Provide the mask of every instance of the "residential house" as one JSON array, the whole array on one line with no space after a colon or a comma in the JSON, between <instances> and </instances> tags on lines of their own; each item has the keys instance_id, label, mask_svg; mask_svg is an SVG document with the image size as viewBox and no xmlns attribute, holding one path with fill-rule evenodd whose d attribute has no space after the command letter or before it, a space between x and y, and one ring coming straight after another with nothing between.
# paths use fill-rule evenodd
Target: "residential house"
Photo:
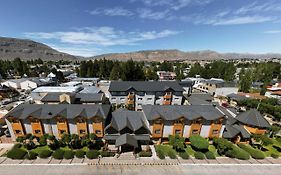
<instances>
[{"instance_id":1,"label":"residential house","mask_svg":"<svg viewBox=\"0 0 281 175\"><path fill-rule=\"evenodd\" d=\"M98 137L102 138L104 135L104 128L106 124L106 119L109 114L110 110L110 105L104 105L96 104L92 105L70 104L21 104L15 108L7 114L6 113L5 119L13 140L15 140L18 136L22 136L28 133L32 133L34 135L39 137L46 133L51 134L59 138L65 133L70 134L77 134L80 136L91 133L95 133Z\"/></svg>"},{"instance_id":2,"label":"residential house","mask_svg":"<svg viewBox=\"0 0 281 175\"><path fill-rule=\"evenodd\" d=\"M152 140L159 141L167 141L169 135L179 135L187 139L192 135L200 135L205 138L209 138L211 139L215 137L222 137L223 132L225 125L225 114L212 105L189 105L171 106L149 105L143 105L143 112L149 123L150 127Z\"/></svg>"},{"instance_id":3,"label":"residential house","mask_svg":"<svg viewBox=\"0 0 281 175\"><path fill-rule=\"evenodd\" d=\"M108 144L114 144L117 148L118 146L119 151L125 151L139 149L141 148L141 145L148 145L150 141L150 136L151 132L150 131L149 124L143 112L136 111L132 111L125 109L120 108L113 112L112 113L112 118L109 124L109 125L106 126L104 139L106 140Z\"/></svg>"},{"instance_id":4,"label":"residential house","mask_svg":"<svg viewBox=\"0 0 281 175\"><path fill-rule=\"evenodd\" d=\"M140 111L142 110L142 105L150 104L152 105L156 104L159 105L181 105L182 103L183 92L184 90L180 84L176 81L112 81L109 88L110 95L109 99L113 107L117 107L122 106L126 107L131 110L135 110Z\"/></svg>"}]
</instances>

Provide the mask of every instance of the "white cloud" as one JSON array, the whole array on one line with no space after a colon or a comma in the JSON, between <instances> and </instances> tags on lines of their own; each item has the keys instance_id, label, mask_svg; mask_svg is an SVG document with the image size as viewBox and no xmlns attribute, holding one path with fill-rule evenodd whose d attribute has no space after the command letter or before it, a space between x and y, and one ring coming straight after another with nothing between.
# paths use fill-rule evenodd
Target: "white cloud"
<instances>
[{"instance_id":1,"label":"white cloud","mask_svg":"<svg viewBox=\"0 0 281 175\"><path fill-rule=\"evenodd\" d=\"M115 16L132 16L135 14L129 10L125 9L122 7L116 7L112 8L98 8L88 12L93 15L98 15Z\"/></svg>"},{"instance_id":2,"label":"white cloud","mask_svg":"<svg viewBox=\"0 0 281 175\"><path fill-rule=\"evenodd\" d=\"M219 25L231 25L246 24L259 23L272 21L276 18L268 16L238 16L236 17L228 18L213 20L208 21L206 24Z\"/></svg>"},{"instance_id":3,"label":"white cloud","mask_svg":"<svg viewBox=\"0 0 281 175\"><path fill-rule=\"evenodd\" d=\"M143 8L141 9L137 9L138 14L140 18L147 19L159 20L162 19L171 19L171 17L173 16L169 15L169 10L161 11L152 11L151 9Z\"/></svg>"},{"instance_id":4,"label":"white cloud","mask_svg":"<svg viewBox=\"0 0 281 175\"><path fill-rule=\"evenodd\" d=\"M151 40L168 37L180 33L179 31L168 30L168 29L160 31L153 31L135 32L137 31L130 32L126 32L121 30L117 30L111 27L86 27L75 31L65 32L54 32L46 33L48 32L28 33L24 33L25 37L36 39L42 39L57 40L62 43L73 44L77 44L88 45L92 44L98 46L106 46L127 45L133 45L137 44L142 41Z\"/></svg>"},{"instance_id":5,"label":"white cloud","mask_svg":"<svg viewBox=\"0 0 281 175\"><path fill-rule=\"evenodd\" d=\"M242 14L251 13L256 12L254 13L267 12L281 11L281 3L274 0L270 0L268 1L261 1L264 3L259 3L256 1L252 3L242 7L235 11L235 14Z\"/></svg>"},{"instance_id":6,"label":"white cloud","mask_svg":"<svg viewBox=\"0 0 281 175\"><path fill-rule=\"evenodd\" d=\"M136 2L138 1L144 3L147 7L160 6L166 6L168 8L175 10L179 10L189 5L205 5L210 3L215 0L130 0L130 2Z\"/></svg>"},{"instance_id":7,"label":"white cloud","mask_svg":"<svg viewBox=\"0 0 281 175\"><path fill-rule=\"evenodd\" d=\"M281 30L269 30L264 32L266 34L276 34L281 33Z\"/></svg>"}]
</instances>

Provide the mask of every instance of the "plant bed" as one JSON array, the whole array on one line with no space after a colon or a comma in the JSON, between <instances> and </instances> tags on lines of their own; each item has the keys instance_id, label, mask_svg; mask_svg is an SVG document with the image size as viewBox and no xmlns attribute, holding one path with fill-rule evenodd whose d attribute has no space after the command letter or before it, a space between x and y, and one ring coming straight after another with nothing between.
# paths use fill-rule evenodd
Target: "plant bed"
<instances>
[{"instance_id":1,"label":"plant bed","mask_svg":"<svg viewBox=\"0 0 281 175\"><path fill-rule=\"evenodd\" d=\"M47 149L43 149L45 150L41 150L38 155L38 157L43 158L47 158L51 156L52 153L53 152Z\"/></svg>"},{"instance_id":2,"label":"plant bed","mask_svg":"<svg viewBox=\"0 0 281 175\"><path fill-rule=\"evenodd\" d=\"M89 159L97 159L100 154L99 151L95 150L90 150L86 152L86 157Z\"/></svg>"},{"instance_id":3,"label":"plant bed","mask_svg":"<svg viewBox=\"0 0 281 175\"><path fill-rule=\"evenodd\" d=\"M194 153L194 157L197 159L201 160L205 159L205 157L204 153L198 151Z\"/></svg>"},{"instance_id":4,"label":"plant bed","mask_svg":"<svg viewBox=\"0 0 281 175\"><path fill-rule=\"evenodd\" d=\"M81 149L79 150L77 150L75 154L75 157L80 158L84 158L85 156L85 151Z\"/></svg>"},{"instance_id":5,"label":"plant bed","mask_svg":"<svg viewBox=\"0 0 281 175\"><path fill-rule=\"evenodd\" d=\"M179 156L183 159L189 159L189 154L186 152L179 152Z\"/></svg>"},{"instance_id":6,"label":"plant bed","mask_svg":"<svg viewBox=\"0 0 281 175\"><path fill-rule=\"evenodd\" d=\"M25 159L32 160L38 159L37 158L38 154L36 152L32 151L28 151L26 155L25 154Z\"/></svg>"},{"instance_id":7,"label":"plant bed","mask_svg":"<svg viewBox=\"0 0 281 175\"><path fill-rule=\"evenodd\" d=\"M199 135L193 135L189 137L191 138L190 139L191 145L194 150L203 152L208 151L209 144L208 140L207 140Z\"/></svg>"},{"instance_id":8,"label":"plant bed","mask_svg":"<svg viewBox=\"0 0 281 175\"><path fill-rule=\"evenodd\" d=\"M152 152L150 151L142 151L138 153L139 157L151 157L152 156Z\"/></svg>"},{"instance_id":9,"label":"plant bed","mask_svg":"<svg viewBox=\"0 0 281 175\"><path fill-rule=\"evenodd\" d=\"M24 159L26 154L27 154L27 151L23 150L25 149L18 148L14 148L12 149L7 153L7 157L13 159Z\"/></svg>"},{"instance_id":10,"label":"plant bed","mask_svg":"<svg viewBox=\"0 0 281 175\"><path fill-rule=\"evenodd\" d=\"M248 152L251 156L252 157L255 159L263 159L265 158L265 154L260 150L252 148L250 145L242 144L238 144L239 147Z\"/></svg>"},{"instance_id":11,"label":"plant bed","mask_svg":"<svg viewBox=\"0 0 281 175\"><path fill-rule=\"evenodd\" d=\"M73 159L75 154L72 150L66 150L63 155L63 158L66 159Z\"/></svg>"},{"instance_id":12,"label":"plant bed","mask_svg":"<svg viewBox=\"0 0 281 175\"><path fill-rule=\"evenodd\" d=\"M209 159L216 159L216 157L214 153L210 151L209 151L205 153L206 158Z\"/></svg>"},{"instance_id":13,"label":"plant bed","mask_svg":"<svg viewBox=\"0 0 281 175\"><path fill-rule=\"evenodd\" d=\"M55 159L59 159L59 160L63 159L64 151L62 149L58 149L56 150L52 153L52 157Z\"/></svg>"}]
</instances>

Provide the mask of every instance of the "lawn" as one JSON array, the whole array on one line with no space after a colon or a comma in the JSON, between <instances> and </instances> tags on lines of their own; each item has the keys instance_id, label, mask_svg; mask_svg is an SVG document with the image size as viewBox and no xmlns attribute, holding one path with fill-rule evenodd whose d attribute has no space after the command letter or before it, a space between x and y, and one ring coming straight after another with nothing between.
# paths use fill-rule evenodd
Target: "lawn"
<instances>
[{"instance_id":1,"label":"lawn","mask_svg":"<svg viewBox=\"0 0 281 175\"><path fill-rule=\"evenodd\" d=\"M177 152L173 149L171 145L155 145L156 150L162 150L166 157L167 155L168 157L168 152L171 151L177 154Z\"/></svg>"},{"instance_id":2,"label":"lawn","mask_svg":"<svg viewBox=\"0 0 281 175\"><path fill-rule=\"evenodd\" d=\"M190 145L186 145L185 151L189 154L189 155L194 156L195 151L194 151Z\"/></svg>"}]
</instances>

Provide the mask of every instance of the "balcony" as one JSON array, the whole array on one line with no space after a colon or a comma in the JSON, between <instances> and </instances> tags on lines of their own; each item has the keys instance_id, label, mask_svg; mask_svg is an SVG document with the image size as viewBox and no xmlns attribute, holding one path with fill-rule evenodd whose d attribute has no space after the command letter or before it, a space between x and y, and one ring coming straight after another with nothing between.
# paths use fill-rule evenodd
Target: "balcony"
<instances>
[{"instance_id":1,"label":"balcony","mask_svg":"<svg viewBox=\"0 0 281 175\"><path fill-rule=\"evenodd\" d=\"M166 93L164 96L165 99L171 99L172 98L172 94L170 93Z\"/></svg>"},{"instance_id":2,"label":"balcony","mask_svg":"<svg viewBox=\"0 0 281 175\"><path fill-rule=\"evenodd\" d=\"M163 103L163 105L171 105L171 101L169 100L164 100Z\"/></svg>"},{"instance_id":3,"label":"balcony","mask_svg":"<svg viewBox=\"0 0 281 175\"><path fill-rule=\"evenodd\" d=\"M134 99L135 98L135 94L128 94L127 98L130 99Z\"/></svg>"}]
</instances>

